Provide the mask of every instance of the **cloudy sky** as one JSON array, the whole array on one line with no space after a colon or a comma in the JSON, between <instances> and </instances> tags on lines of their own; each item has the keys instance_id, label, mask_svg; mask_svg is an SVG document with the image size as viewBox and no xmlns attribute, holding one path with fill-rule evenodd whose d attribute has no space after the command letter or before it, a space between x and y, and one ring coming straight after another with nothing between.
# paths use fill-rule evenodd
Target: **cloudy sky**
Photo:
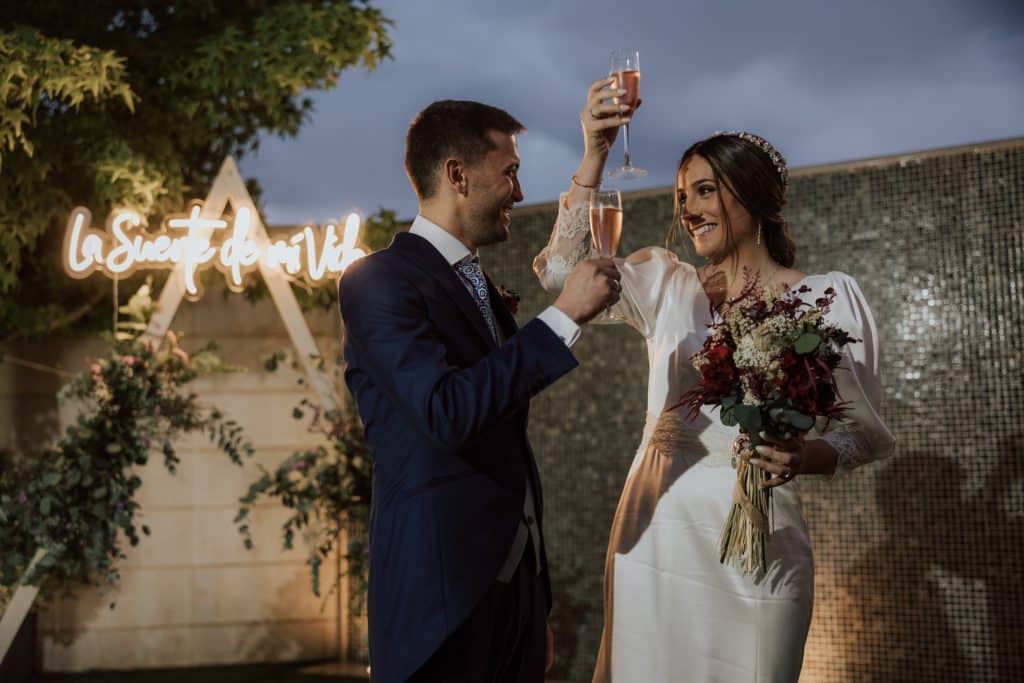
<instances>
[{"instance_id":1,"label":"cloudy sky","mask_svg":"<svg viewBox=\"0 0 1024 683\"><path fill-rule=\"evenodd\" d=\"M771 140L795 167L885 155L1024 135L1024 0L618 0L525 0L498 2L487 0L381 0L373 3L393 20L394 58L372 73L347 71L336 89L315 95L316 111L296 139L265 138L258 155L242 160L243 172L262 181L268 224L322 222L356 209L368 214L382 207L413 217L417 203L403 171L404 137L409 120L431 100L448 98L475 99L507 109L528 126L528 133L519 139L526 204L553 200L566 185L583 149L577 117L589 83L606 74L611 49L635 46L641 53L643 107L634 120L631 139L634 162L650 170L650 177L621 187L635 189L670 185L678 156L689 143L719 129L746 128Z\"/></svg>"}]
</instances>

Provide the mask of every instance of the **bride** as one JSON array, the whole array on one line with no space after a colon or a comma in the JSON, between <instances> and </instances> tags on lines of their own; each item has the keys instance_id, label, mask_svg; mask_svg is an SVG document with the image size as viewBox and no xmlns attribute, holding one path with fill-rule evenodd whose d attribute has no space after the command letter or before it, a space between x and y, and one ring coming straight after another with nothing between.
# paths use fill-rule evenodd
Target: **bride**
<instances>
[{"instance_id":1,"label":"bride","mask_svg":"<svg viewBox=\"0 0 1024 683\"><path fill-rule=\"evenodd\" d=\"M597 682L742 681L797 681L813 605L814 572L812 553L800 503L799 478L809 475L833 476L890 454L895 441L878 414L880 394L877 336L871 312L855 279L841 272L806 275L795 269L795 247L782 214L788 174L784 159L766 140L748 133L719 133L696 143L684 152L677 170L674 230L683 231L707 265L696 269L661 247L648 247L616 261L622 277L621 300L607 312L603 322L627 324L646 338L650 368L646 425L614 516L606 558L603 633L593 680ZM737 428L725 427L707 407L691 421L684 410L665 411L699 380L690 358L703 345L709 323L743 291L745 271L755 275L771 290L808 285L812 302L830 287L837 292L828 319L862 341L848 345L836 379L842 398L851 402L846 420L821 435L759 447L751 462L767 473L766 486L774 487L774 526L768 545L767 569L753 576L719 563L719 536L731 504L735 475L730 461ZM585 153L568 191L561 197L558 217L547 247L535 258L534 269L545 290L557 292L575 263L590 256L588 192L597 186L619 126L633 113L609 102L612 79L603 79L591 85L581 115Z\"/></svg>"}]
</instances>

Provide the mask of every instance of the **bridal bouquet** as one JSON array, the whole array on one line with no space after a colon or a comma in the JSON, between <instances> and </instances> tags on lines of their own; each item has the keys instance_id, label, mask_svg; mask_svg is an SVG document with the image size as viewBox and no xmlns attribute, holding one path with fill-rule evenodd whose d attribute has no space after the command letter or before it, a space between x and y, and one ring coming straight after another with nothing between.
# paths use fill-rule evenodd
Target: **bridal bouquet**
<instances>
[{"instance_id":1,"label":"bridal bouquet","mask_svg":"<svg viewBox=\"0 0 1024 683\"><path fill-rule=\"evenodd\" d=\"M728 426L738 425L742 435L737 441L734 456L737 477L732 506L721 536L720 547L722 564L738 563L745 574L766 569L766 543L770 534L769 521L771 489L758 486L767 476L748 462L752 449L763 441L760 435L764 431L783 439L799 439L816 424L816 418L842 419L846 404L841 401L833 374L841 360L840 348L858 340L824 320L836 293L831 287L811 304L800 298L812 290L805 286L775 294L763 288L758 279L748 277L745 289L737 298L726 303L726 312L710 324L711 334L692 360L700 375L700 383L669 410L688 406L692 420L703 405L719 406L721 423Z\"/></svg>"}]
</instances>

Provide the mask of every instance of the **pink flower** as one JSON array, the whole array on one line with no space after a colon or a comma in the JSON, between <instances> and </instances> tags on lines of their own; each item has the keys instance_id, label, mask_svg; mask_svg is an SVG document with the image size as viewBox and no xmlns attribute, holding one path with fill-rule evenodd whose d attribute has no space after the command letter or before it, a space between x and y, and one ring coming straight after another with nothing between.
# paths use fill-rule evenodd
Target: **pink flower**
<instances>
[{"instance_id":1,"label":"pink flower","mask_svg":"<svg viewBox=\"0 0 1024 683\"><path fill-rule=\"evenodd\" d=\"M128 366L134 366L137 361L136 357L132 355L122 356L121 360Z\"/></svg>"},{"instance_id":2,"label":"pink flower","mask_svg":"<svg viewBox=\"0 0 1024 683\"><path fill-rule=\"evenodd\" d=\"M98 362L92 362L89 367L90 370L93 375L98 375L102 373L102 368Z\"/></svg>"}]
</instances>

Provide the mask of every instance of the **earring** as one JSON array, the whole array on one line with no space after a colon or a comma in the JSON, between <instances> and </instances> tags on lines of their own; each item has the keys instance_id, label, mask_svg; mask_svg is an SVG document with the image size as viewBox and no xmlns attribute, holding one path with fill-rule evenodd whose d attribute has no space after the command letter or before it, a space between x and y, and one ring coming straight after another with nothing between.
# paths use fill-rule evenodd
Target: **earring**
<instances>
[{"instance_id":1,"label":"earring","mask_svg":"<svg viewBox=\"0 0 1024 683\"><path fill-rule=\"evenodd\" d=\"M761 222L760 224L759 222L757 229L756 240L757 245L761 245L762 227Z\"/></svg>"}]
</instances>

